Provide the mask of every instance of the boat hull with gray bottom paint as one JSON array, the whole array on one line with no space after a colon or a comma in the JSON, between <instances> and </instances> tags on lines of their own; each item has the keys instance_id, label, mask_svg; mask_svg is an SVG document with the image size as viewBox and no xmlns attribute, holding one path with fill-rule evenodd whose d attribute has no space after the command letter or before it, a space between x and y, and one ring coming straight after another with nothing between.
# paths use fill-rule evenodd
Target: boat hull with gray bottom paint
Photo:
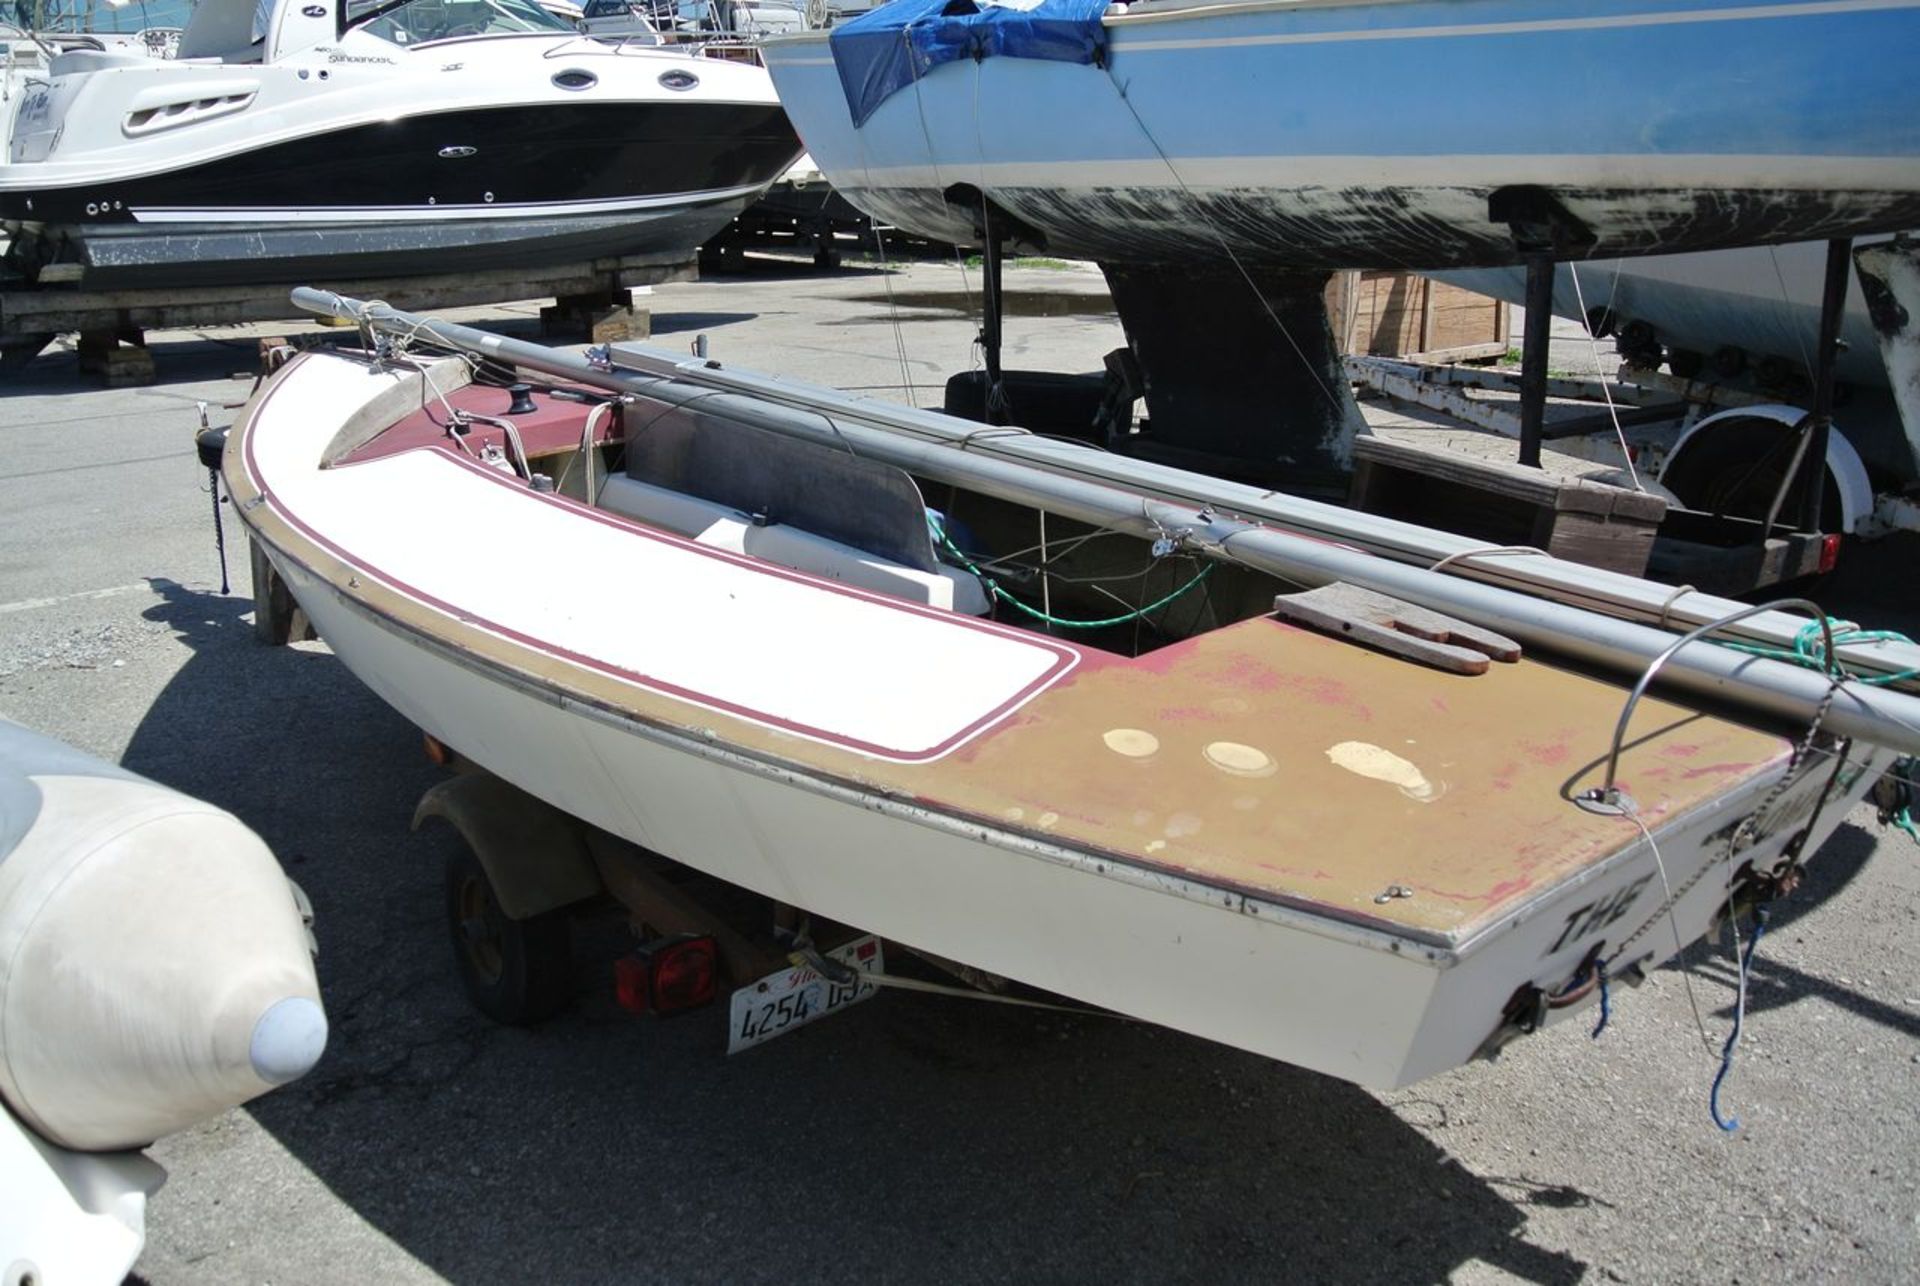
<instances>
[{"instance_id":1,"label":"boat hull with gray bottom paint","mask_svg":"<svg viewBox=\"0 0 1920 1286\"><path fill-rule=\"evenodd\" d=\"M841 77L858 78L829 33L803 33L767 41L766 64L812 156L838 191L875 218L937 240L978 244L974 213L947 200L954 187L976 189L1053 253L1115 264L1242 263L1287 269L1438 268L1519 262L1512 229L1489 216L1489 196L1508 187L1542 188L1594 237L1572 253L1626 255L1823 238L1911 227L1920 211L1920 97L1905 53L1920 44L1920 5L1910 0L1602 0L1393 0L1332 4L1149 0L1107 10L1089 38L1105 48L1095 65L1020 56L964 58L925 70L855 125Z\"/></svg>"}]
</instances>

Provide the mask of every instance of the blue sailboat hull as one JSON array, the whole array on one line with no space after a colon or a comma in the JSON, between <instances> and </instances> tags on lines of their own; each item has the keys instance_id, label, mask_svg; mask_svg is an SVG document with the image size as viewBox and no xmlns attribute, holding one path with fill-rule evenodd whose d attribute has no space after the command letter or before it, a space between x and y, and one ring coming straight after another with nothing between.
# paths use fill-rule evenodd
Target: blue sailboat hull
<instances>
[{"instance_id":1,"label":"blue sailboat hull","mask_svg":"<svg viewBox=\"0 0 1920 1286\"><path fill-rule=\"evenodd\" d=\"M1091 64L999 55L930 65L874 106L858 128L828 39L818 33L769 41L765 54L783 103L816 161L841 193L879 219L936 239L978 243L973 214L948 198L975 189L1024 226L1027 243L1108 263L1163 264L1229 258L1285 268L1483 266L1517 261L1509 228L1489 218L1488 197L1503 186L1542 187L1593 235L1581 254L1626 255L1824 238L1920 225L1920 82L1911 71L1920 40L1920 0L1735 3L1731 0L1380 0L1348 4L1149 4L1102 18L1103 53Z\"/></svg>"}]
</instances>

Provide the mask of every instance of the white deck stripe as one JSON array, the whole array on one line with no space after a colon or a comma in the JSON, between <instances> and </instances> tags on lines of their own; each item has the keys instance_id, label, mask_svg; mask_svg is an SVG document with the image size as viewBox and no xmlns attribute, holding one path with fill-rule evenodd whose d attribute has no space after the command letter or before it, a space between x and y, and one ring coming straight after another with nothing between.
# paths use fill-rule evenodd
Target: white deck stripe
<instances>
[{"instance_id":1,"label":"white deck stripe","mask_svg":"<svg viewBox=\"0 0 1920 1286\"><path fill-rule=\"evenodd\" d=\"M594 666L635 684L816 740L898 760L935 759L1072 668L1075 654L1063 646L805 578L582 514L434 451L416 451L321 472L314 463L348 411L379 391L382 380L346 359L307 358L270 394L249 434L252 461L276 508L344 550L347 558L397 591L450 612L473 627Z\"/></svg>"},{"instance_id":2,"label":"white deck stripe","mask_svg":"<svg viewBox=\"0 0 1920 1286\"><path fill-rule=\"evenodd\" d=\"M1705 188L1758 188L1817 191L1920 191L1920 167L1909 157L1809 157L1802 155L1590 155L1467 154L1419 156L1349 156L1315 155L1223 157L1184 156L959 164L970 181L1005 188L1036 187L1051 191L1170 187L1244 190L1262 199L1287 200L1322 189L1335 198L1343 188L1388 185L1399 189L1428 188L1472 196L1475 188L1516 183L1564 184L1585 189L1624 187L1636 192L1668 186L1683 193ZM939 171L930 165L874 166L837 176L846 189L939 188Z\"/></svg>"},{"instance_id":3,"label":"white deck stripe","mask_svg":"<svg viewBox=\"0 0 1920 1286\"><path fill-rule=\"evenodd\" d=\"M1814 3L1746 6L1732 9L1687 10L1614 16L1366 30L1354 29L1322 32L1181 39L1128 39L1115 41L1115 53L1244 46L1304 45L1358 41L1388 41L1638 28L1718 22L1748 21L1920 8L1920 0L1833 0ZM1120 34L1130 23L1154 20L1172 21L1175 14L1120 16L1109 20ZM1191 17L1198 11L1186 10L1179 17Z\"/></svg>"}]
</instances>

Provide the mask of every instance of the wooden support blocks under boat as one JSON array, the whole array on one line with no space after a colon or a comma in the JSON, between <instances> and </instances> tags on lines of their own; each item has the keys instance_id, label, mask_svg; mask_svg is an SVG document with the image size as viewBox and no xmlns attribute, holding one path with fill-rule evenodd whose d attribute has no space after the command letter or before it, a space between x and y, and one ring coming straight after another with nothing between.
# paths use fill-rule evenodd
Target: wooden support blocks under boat
<instances>
[{"instance_id":1,"label":"wooden support blocks under boat","mask_svg":"<svg viewBox=\"0 0 1920 1286\"><path fill-rule=\"evenodd\" d=\"M636 309L629 306L616 306L592 315L589 330L590 341L597 344L649 339L651 334L650 310Z\"/></svg>"},{"instance_id":2,"label":"wooden support blocks under boat","mask_svg":"<svg viewBox=\"0 0 1920 1286\"><path fill-rule=\"evenodd\" d=\"M634 308L631 291L621 290L607 294L558 296L553 305L540 309L541 332L549 338L575 336L585 331L591 343L608 343L647 339L651 336L650 311L644 308Z\"/></svg>"},{"instance_id":3,"label":"wooden support blocks under boat","mask_svg":"<svg viewBox=\"0 0 1920 1286\"><path fill-rule=\"evenodd\" d=\"M1507 352L1510 305L1482 294L1400 270L1347 270L1334 273L1325 291L1329 322L1344 354L1414 357L1429 361L1461 361L1500 356Z\"/></svg>"},{"instance_id":4,"label":"wooden support blocks under boat","mask_svg":"<svg viewBox=\"0 0 1920 1286\"><path fill-rule=\"evenodd\" d=\"M79 367L84 372L101 375L109 388L146 385L154 382L155 374L151 353L143 346L144 334L136 329L114 331L86 331L81 333L77 347Z\"/></svg>"},{"instance_id":5,"label":"wooden support blocks under boat","mask_svg":"<svg viewBox=\"0 0 1920 1286\"><path fill-rule=\"evenodd\" d=\"M1373 437L1361 437L1354 445L1355 469L1349 503L1354 509L1419 523L1487 541L1491 545L1530 545L1559 557L1631 575L1644 573L1667 503L1660 497L1581 479L1557 477L1539 469L1466 458L1456 453Z\"/></svg>"}]
</instances>

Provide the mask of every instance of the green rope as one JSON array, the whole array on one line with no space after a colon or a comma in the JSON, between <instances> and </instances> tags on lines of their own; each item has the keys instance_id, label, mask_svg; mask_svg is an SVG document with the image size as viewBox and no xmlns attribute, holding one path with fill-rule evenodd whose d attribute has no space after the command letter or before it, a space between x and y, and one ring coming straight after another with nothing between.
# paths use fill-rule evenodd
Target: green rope
<instances>
[{"instance_id":1,"label":"green rope","mask_svg":"<svg viewBox=\"0 0 1920 1286\"><path fill-rule=\"evenodd\" d=\"M1895 826L1917 842L1920 842L1920 825L1917 825L1911 814L1911 805L1897 810L1890 819Z\"/></svg>"},{"instance_id":2,"label":"green rope","mask_svg":"<svg viewBox=\"0 0 1920 1286\"><path fill-rule=\"evenodd\" d=\"M1825 670L1824 635L1821 621L1812 621L1797 631L1791 650L1761 645L1726 642L1722 645L1743 653ZM1862 630L1854 623L1835 619L1830 621L1835 649L1847 646L1884 642L1911 643L1911 639L1893 630ZM1874 686L1897 683L1920 676L1920 668L1911 668L1894 673L1882 675L1865 675L1842 670L1843 677Z\"/></svg>"},{"instance_id":3,"label":"green rope","mask_svg":"<svg viewBox=\"0 0 1920 1286\"><path fill-rule=\"evenodd\" d=\"M1208 563L1189 581L1152 604L1113 617L1095 620L1070 620L1054 616L1014 597L967 557L949 538L943 525L929 516L929 527L942 546L954 556L966 570L978 577L993 597L1034 619L1056 627L1074 629L1096 629L1125 624L1142 619L1174 602L1203 582L1214 569L1215 564Z\"/></svg>"}]
</instances>

